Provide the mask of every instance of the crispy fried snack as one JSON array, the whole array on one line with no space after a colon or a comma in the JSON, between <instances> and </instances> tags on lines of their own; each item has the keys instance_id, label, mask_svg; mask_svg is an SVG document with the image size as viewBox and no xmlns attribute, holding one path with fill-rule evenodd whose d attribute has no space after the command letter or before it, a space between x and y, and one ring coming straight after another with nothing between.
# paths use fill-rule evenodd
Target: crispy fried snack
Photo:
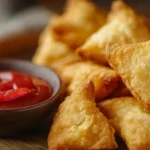
<instances>
[{"instance_id":1,"label":"crispy fried snack","mask_svg":"<svg viewBox=\"0 0 150 150\"><path fill-rule=\"evenodd\" d=\"M73 79L78 71L79 72L82 74L81 72L84 72L82 73L86 72L87 67L85 66L91 62L85 62L81 61L79 62L78 62L71 64L66 65L63 69L61 73L62 78L65 82L66 80L66 84L70 84Z\"/></svg>"},{"instance_id":2,"label":"crispy fried snack","mask_svg":"<svg viewBox=\"0 0 150 150\"><path fill-rule=\"evenodd\" d=\"M108 60L110 64L117 72L121 77L123 81L128 88L130 90L134 97L146 104L150 104L150 75L149 71L150 67L149 65L150 59L150 41L146 42L136 44L120 45L115 45L108 48L107 52Z\"/></svg>"},{"instance_id":3,"label":"crispy fried snack","mask_svg":"<svg viewBox=\"0 0 150 150\"><path fill-rule=\"evenodd\" d=\"M51 67L57 71L57 72L61 72L61 71L66 64L73 63L80 60L80 58L65 44L61 42L55 41L52 36L51 34L52 33L48 31L48 27L42 34L40 39L39 42L39 46L32 60L33 60L33 62L38 64L46 66Z\"/></svg>"},{"instance_id":4,"label":"crispy fried snack","mask_svg":"<svg viewBox=\"0 0 150 150\"><path fill-rule=\"evenodd\" d=\"M85 84L84 83L83 87L77 89L68 97L65 100L60 106L56 115L49 135L48 142L49 150L92 150L109 149L113 149L117 148L117 145L115 141L114 134L114 129L109 125L108 121L96 106L94 98L95 98L94 87L95 86L91 83L93 82L89 82Z\"/></svg>"},{"instance_id":5,"label":"crispy fried snack","mask_svg":"<svg viewBox=\"0 0 150 150\"><path fill-rule=\"evenodd\" d=\"M135 43L149 40L150 38L150 34L149 29L145 22L145 20L141 16L134 12L134 10L125 4L121 0L119 1L115 1L112 5L111 11L108 18L108 23L106 24L99 30L95 33L86 41L84 45L77 49L77 53L84 58L93 60L102 64L107 64L106 55L105 51L108 44L112 44L119 43L117 44L131 43Z\"/></svg>"},{"instance_id":6,"label":"crispy fried snack","mask_svg":"<svg viewBox=\"0 0 150 150\"><path fill-rule=\"evenodd\" d=\"M100 108L100 109L108 119L111 124L115 129L117 131L118 135L120 135L127 145L129 149L130 150L150 150L150 127L149 129L150 123L150 113L147 111L139 104L138 103L136 99L131 97L124 97L120 98L116 98L104 101L100 103L98 107Z\"/></svg>"},{"instance_id":7,"label":"crispy fried snack","mask_svg":"<svg viewBox=\"0 0 150 150\"><path fill-rule=\"evenodd\" d=\"M94 84L95 88L96 96L96 101L99 101L104 99L105 98L118 87L120 81L120 77L111 69L110 68L98 65L91 62L80 62L72 65L70 65L70 69L72 66L73 70L75 67L78 67L78 69L76 73L72 74L70 74L70 79L71 78L72 78L72 82L71 83L68 88L68 92L71 93L74 91L87 80L92 80ZM71 75L73 76L71 77ZM67 72L66 73L67 75Z\"/></svg>"},{"instance_id":8,"label":"crispy fried snack","mask_svg":"<svg viewBox=\"0 0 150 150\"><path fill-rule=\"evenodd\" d=\"M76 48L82 45L88 37L105 23L106 19L106 13L98 8L91 2L87 0L68 0L67 6L64 13L61 15L54 17L56 18L52 20L51 25L50 24L52 30L53 36L55 39L56 40L64 42L72 48Z\"/></svg>"}]
</instances>

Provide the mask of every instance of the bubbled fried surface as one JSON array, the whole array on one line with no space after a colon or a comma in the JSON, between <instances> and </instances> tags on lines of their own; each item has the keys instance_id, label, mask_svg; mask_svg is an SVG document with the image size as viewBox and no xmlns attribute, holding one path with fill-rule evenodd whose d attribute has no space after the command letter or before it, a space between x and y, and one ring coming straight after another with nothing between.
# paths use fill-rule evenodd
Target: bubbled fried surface
<instances>
[{"instance_id":1,"label":"bubbled fried surface","mask_svg":"<svg viewBox=\"0 0 150 150\"><path fill-rule=\"evenodd\" d=\"M149 65L150 59L150 41L141 43L136 44L122 45L115 45L108 48L107 52L108 60L110 64L117 72L121 77L123 81L128 88L134 96L136 98L144 103L149 105L150 103L150 75L149 71L150 69Z\"/></svg>"},{"instance_id":2,"label":"bubbled fried surface","mask_svg":"<svg viewBox=\"0 0 150 150\"><path fill-rule=\"evenodd\" d=\"M115 129L118 134L125 142L129 149L130 150L150 150L150 127L149 129L150 123L150 113L141 105L138 102L135 98L131 97L123 97L121 98L116 98L107 100L100 103L98 107L100 108L100 109L108 119L110 123Z\"/></svg>"},{"instance_id":3,"label":"bubbled fried surface","mask_svg":"<svg viewBox=\"0 0 150 150\"><path fill-rule=\"evenodd\" d=\"M86 80L92 80L94 84L96 96L96 100L97 102L102 100L105 98L116 89L119 85L120 81L120 77L110 68L104 66L98 65L94 63L90 62L78 62L78 69L76 73L75 71L72 77L72 80L68 88L68 92L71 93L75 90L81 85L83 85ZM70 68L72 65L74 68L75 64L71 65L70 64Z\"/></svg>"},{"instance_id":4,"label":"bubbled fried surface","mask_svg":"<svg viewBox=\"0 0 150 150\"><path fill-rule=\"evenodd\" d=\"M110 12L108 16L108 21L106 24L90 37L88 39L82 46L77 49L77 54L86 59L90 59L99 63L102 64L106 65L108 62L106 58L106 51L107 45L110 45L118 43L119 44L136 43L146 41L150 39L150 35L149 28L145 22L145 21L142 16L136 13L133 9L128 6L122 1L115 1L112 5L111 11Z\"/></svg>"},{"instance_id":5,"label":"bubbled fried surface","mask_svg":"<svg viewBox=\"0 0 150 150\"><path fill-rule=\"evenodd\" d=\"M105 117L99 110L96 106L95 99L94 86L92 82L87 82L87 83L77 89L71 95L66 98L64 102L60 105L59 109L54 119L53 125L52 125L48 140L49 150L78 150L76 149L85 150L92 150L109 149L113 149L117 148L117 145L114 138L114 129L109 125L108 121Z\"/></svg>"},{"instance_id":6,"label":"bubbled fried surface","mask_svg":"<svg viewBox=\"0 0 150 150\"><path fill-rule=\"evenodd\" d=\"M50 31L49 31L47 27L44 32L41 35L41 37L39 41L39 46L32 60L34 63L50 67L57 71L61 76L60 72L66 64L73 63L78 61L82 59L80 58L64 43L57 41L55 41Z\"/></svg>"},{"instance_id":7,"label":"bubbled fried surface","mask_svg":"<svg viewBox=\"0 0 150 150\"><path fill-rule=\"evenodd\" d=\"M67 6L63 14L61 15L56 16L54 20L52 20L51 25L51 27L54 39L60 41L64 42L72 48L77 48L77 47L82 45L90 35L94 32L105 23L106 19L106 13L102 10L95 6L91 1L85 0L68 0Z\"/></svg>"}]
</instances>

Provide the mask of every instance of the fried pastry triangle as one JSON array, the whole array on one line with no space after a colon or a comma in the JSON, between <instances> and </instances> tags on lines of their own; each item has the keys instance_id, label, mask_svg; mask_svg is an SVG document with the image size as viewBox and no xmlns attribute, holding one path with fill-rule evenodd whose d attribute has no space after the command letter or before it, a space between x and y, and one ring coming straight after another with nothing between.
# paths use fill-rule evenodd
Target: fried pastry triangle
<instances>
[{"instance_id":1,"label":"fried pastry triangle","mask_svg":"<svg viewBox=\"0 0 150 150\"><path fill-rule=\"evenodd\" d=\"M150 41L141 43L136 44L120 45L115 45L108 48L107 52L108 60L110 64L116 71L121 77L124 83L131 92L135 98L136 98L144 103L149 105L150 103L150 72L150 64L149 66L150 58Z\"/></svg>"},{"instance_id":2,"label":"fried pastry triangle","mask_svg":"<svg viewBox=\"0 0 150 150\"><path fill-rule=\"evenodd\" d=\"M80 58L64 43L57 41L54 40L52 35L50 31L49 31L47 27L44 32L41 35L39 42L39 46L35 54L32 59L34 63L46 66L51 67L59 73L60 73L63 68L64 65L75 62L80 60Z\"/></svg>"},{"instance_id":3,"label":"fried pastry triangle","mask_svg":"<svg viewBox=\"0 0 150 150\"><path fill-rule=\"evenodd\" d=\"M106 19L106 13L102 10L98 8L91 2L87 0L68 0L67 6L64 13L61 15L54 17L56 18L52 20L51 25L50 24L52 30L53 36L55 40L61 41L65 43L74 49L75 48L82 45L88 37L105 23Z\"/></svg>"},{"instance_id":4,"label":"fried pastry triangle","mask_svg":"<svg viewBox=\"0 0 150 150\"><path fill-rule=\"evenodd\" d=\"M116 98L104 101L100 103L98 107L100 108L100 109L108 119L110 123L115 129L118 134L125 142L130 150L150 150L150 113L147 111L140 105L139 104L135 98L131 97L124 97L120 98Z\"/></svg>"},{"instance_id":5,"label":"fried pastry triangle","mask_svg":"<svg viewBox=\"0 0 150 150\"><path fill-rule=\"evenodd\" d=\"M49 136L48 141L49 150L90 150L113 149L117 148L117 145L115 141L114 134L114 130L109 124L107 119L106 118L99 110L96 106L95 99L94 101L95 96L94 91L94 86L92 82L87 82L87 83L83 85L84 86L75 90L70 96L66 98L62 104L61 104L55 117L54 120Z\"/></svg>"},{"instance_id":6,"label":"fried pastry triangle","mask_svg":"<svg viewBox=\"0 0 150 150\"><path fill-rule=\"evenodd\" d=\"M133 9L128 6L122 1L115 1L112 5L111 11L108 18L108 23L106 24L90 37L85 43L85 44L77 49L77 53L84 58L93 60L102 64L106 64L108 63L106 59L106 51L105 51L108 44L112 44L119 43L117 44L131 43L135 43L149 40L150 38L150 34L149 29L146 24L144 18L139 15L135 13Z\"/></svg>"},{"instance_id":7,"label":"fried pastry triangle","mask_svg":"<svg viewBox=\"0 0 150 150\"><path fill-rule=\"evenodd\" d=\"M68 93L72 93L75 90L87 80L92 80L94 84L95 90L96 100L97 102L102 100L105 98L117 88L120 82L120 78L115 72L115 71L110 68L104 66L98 65L94 63L90 62L79 62L72 64L68 65L64 68L62 72L62 76L64 77L64 80L67 80L67 77L70 81L71 79L71 82L68 88ZM76 70L78 71L75 71Z\"/></svg>"}]
</instances>

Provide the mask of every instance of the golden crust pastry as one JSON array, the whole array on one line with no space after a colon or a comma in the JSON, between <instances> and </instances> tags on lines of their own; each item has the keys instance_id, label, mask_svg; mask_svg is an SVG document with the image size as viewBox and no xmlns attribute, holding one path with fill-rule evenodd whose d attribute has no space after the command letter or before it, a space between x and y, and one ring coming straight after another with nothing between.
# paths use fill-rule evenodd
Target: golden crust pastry
<instances>
[{"instance_id":1,"label":"golden crust pastry","mask_svg":"<svg viewBox=\"0 0 150 150\"><path fill-rule=\"evenodd\" d=\"M121 80L118 87L118 88L109 95L109 98L113 98L122 97L132 96L131 92L130 92L128 88L127 90L127 88Z\"/></svg>"},{"instance_id":2,"label":"golden crust pastry","mask_svg":"<svg viewBox=\"0 0 150 150\"><path fill-rule=\"evenodd\" d=\"M117 148L117 144L116 144L114 136L114 129L109 125L108 121L104 115L100 112L96 105L94 98L95 98L94 87L92 83L93 82L89 82L77 89L68 97L65 100L59 107L58 111L54 119L54 121L48 138L48 142L49 150L92 150L109 149L113 149Z\"/></svg>"},{"instance_id":3,"label":"golden crust pastry","mask_svg":"<svg viewBox=\"0 0 150 150\"><path fill-rule=\"evenodd\" d=\"M150 34L148 26L146 24L144 18L139 15L135 13L133 9L128 6L121 1L115 1L112 6L112 9L108 17L108 22L88 39L82 46L77 49L77 54L86 59L90 59L100 63L102 64L106 64L108 63L106 59L106 51L105 51L108 44L113 44L117 43L119 44L132 43L136 43L149 40L150 38Z\"/></svg>"},{"instance_id":4,"label":"golden crust pastry","mask_svg":"<svg viewBox=\"0 0 150 150\"><path fill-rule=\"evenodd\" d=\"M39 46L32 60L35 63L46 66L51 67L57 71L57 72L61 72L61 71L66 64L73 63L80 60L80 58L65 44L61 42L56 41L54 40L52 34L51 36L51 31L50 33L47 27L46 29L42 34L39 41Z\"/></svg>"},{"instance_id":5,"label":"golden crust pastry","mask_svg":"<svg viewBox=\"0 0 150 150\"><path fill-rule=\"evenodd\" d=\"M61 73L62 79L66 81L66 84L70 84L73 79L78 71L79 72L80 72L81 75L83 71L84 72L85 72L87 68L86 66L88 66L86 65L91 63L89 62L85 62L81 61L79 62L78 62L71 64L66 65L63 69Z\"/></svg>"},{"instance_id":6,"label":"golden crust pastry","mask_svg":"<svg viewBox=\"0 0 150 150\"><path fill-rule=\"evenodd\" d=\"M53 19L50 26L52 30L53 36L55 40L61 41L65 43L71 47L71 48L75 48L82 45L89 36L105 23L106 19L106 14L103 10L99 10L93 3L87 0L68 0L67 8L66 8L64 13L62 15L54 17L56 18L54 19Z\"/></svg>"},{"instance_id":7,"label":"golden crust pastry","mask_svg":"<svg viewBox=\"0 0 150 150\"><path fill-rule=\"evenodd\" d=\"M104 101L100 103L98 107L100 108L100 109L108 119L111 124L115 129L118 134L120 135L127 145L129 149L130 150L150 150L150 127L149 129L150 123L150 113L144 109L141 105L139 105L136 99L131 97L123 97L121 98L116 98Z\"/></svg>"},{"instance_id":8,"label":"golden crust pastry","mask_svg":"<svg viewBox=\"0 0 150 150\"><path fill-rule=\"evenodd\" d=\"M115 90L118 86L120 81L120 77L110 68L103 66L98 65L91 62L79 62L72 65L70 65L70 69L72 67L73 68L78 66L78 69L76 73L72 74L74 76L70 77L72 78L72 82L70 84L68 88L68 92L71 93L75 90L87 80L92 80L94 84L95 88L96 96L96 101L100 101L107 97L107 96Z\"/></svg>"},{"instance_id":9,"label":"golden crust pastry","mask_svg":"<svg viewBox=\"0 0 150 150\"><path fill-rule=\"evenodd\" d=\"M141 43L136 44L120 45L115 45L108 48L107 52L108 60L110 64L117 72L121 77L123 81L129 90L130 90L134 97L146 104L150 104L150 75L149 71L150 67L149 68L150 56L150 41Z\"/></svg>"}]
</instances>

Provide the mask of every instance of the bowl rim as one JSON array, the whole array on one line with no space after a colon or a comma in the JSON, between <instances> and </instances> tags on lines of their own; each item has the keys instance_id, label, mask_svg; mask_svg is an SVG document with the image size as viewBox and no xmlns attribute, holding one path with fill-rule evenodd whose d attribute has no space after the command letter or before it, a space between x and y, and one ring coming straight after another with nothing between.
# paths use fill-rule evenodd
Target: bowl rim
<instances>
[{"instance_id":1,"label":"bowl rim","mask_svg":"<svg viewBox=\"0 0 150 150\"><path fill-rule=\"evenodd\" d=\"M16 59L8 58L2 58L1 60L0 58L0 63L3 62L4 62L4 63L8 61L21 62L27 63L31 65L36 66L39 68L43 68L47 69L47 70L52 72L54 74L58 81L58 88L54 95L53 96L53 92L52 90L52 95L50 97L43 101L39 103L36 103L36 104L23 107L14 108L6 109L0 109L0 113L3 112L13 112L17 111L19 112L28 110L36 108L43 105L48 102L51 101L50 104L53 104L56 99L57 99L61 92L62 88L62 82L60 77L57 72L52 69L53 68L48 68L48 67L33 63L32 61L19 59L17 58L18 59L14 58ZM24 72L21 73L25 73L29 74L30 73ZM14 71L16 70L11 70ZM17 73L17 70L16 71Z\"/></svg>"}]
</instances>

